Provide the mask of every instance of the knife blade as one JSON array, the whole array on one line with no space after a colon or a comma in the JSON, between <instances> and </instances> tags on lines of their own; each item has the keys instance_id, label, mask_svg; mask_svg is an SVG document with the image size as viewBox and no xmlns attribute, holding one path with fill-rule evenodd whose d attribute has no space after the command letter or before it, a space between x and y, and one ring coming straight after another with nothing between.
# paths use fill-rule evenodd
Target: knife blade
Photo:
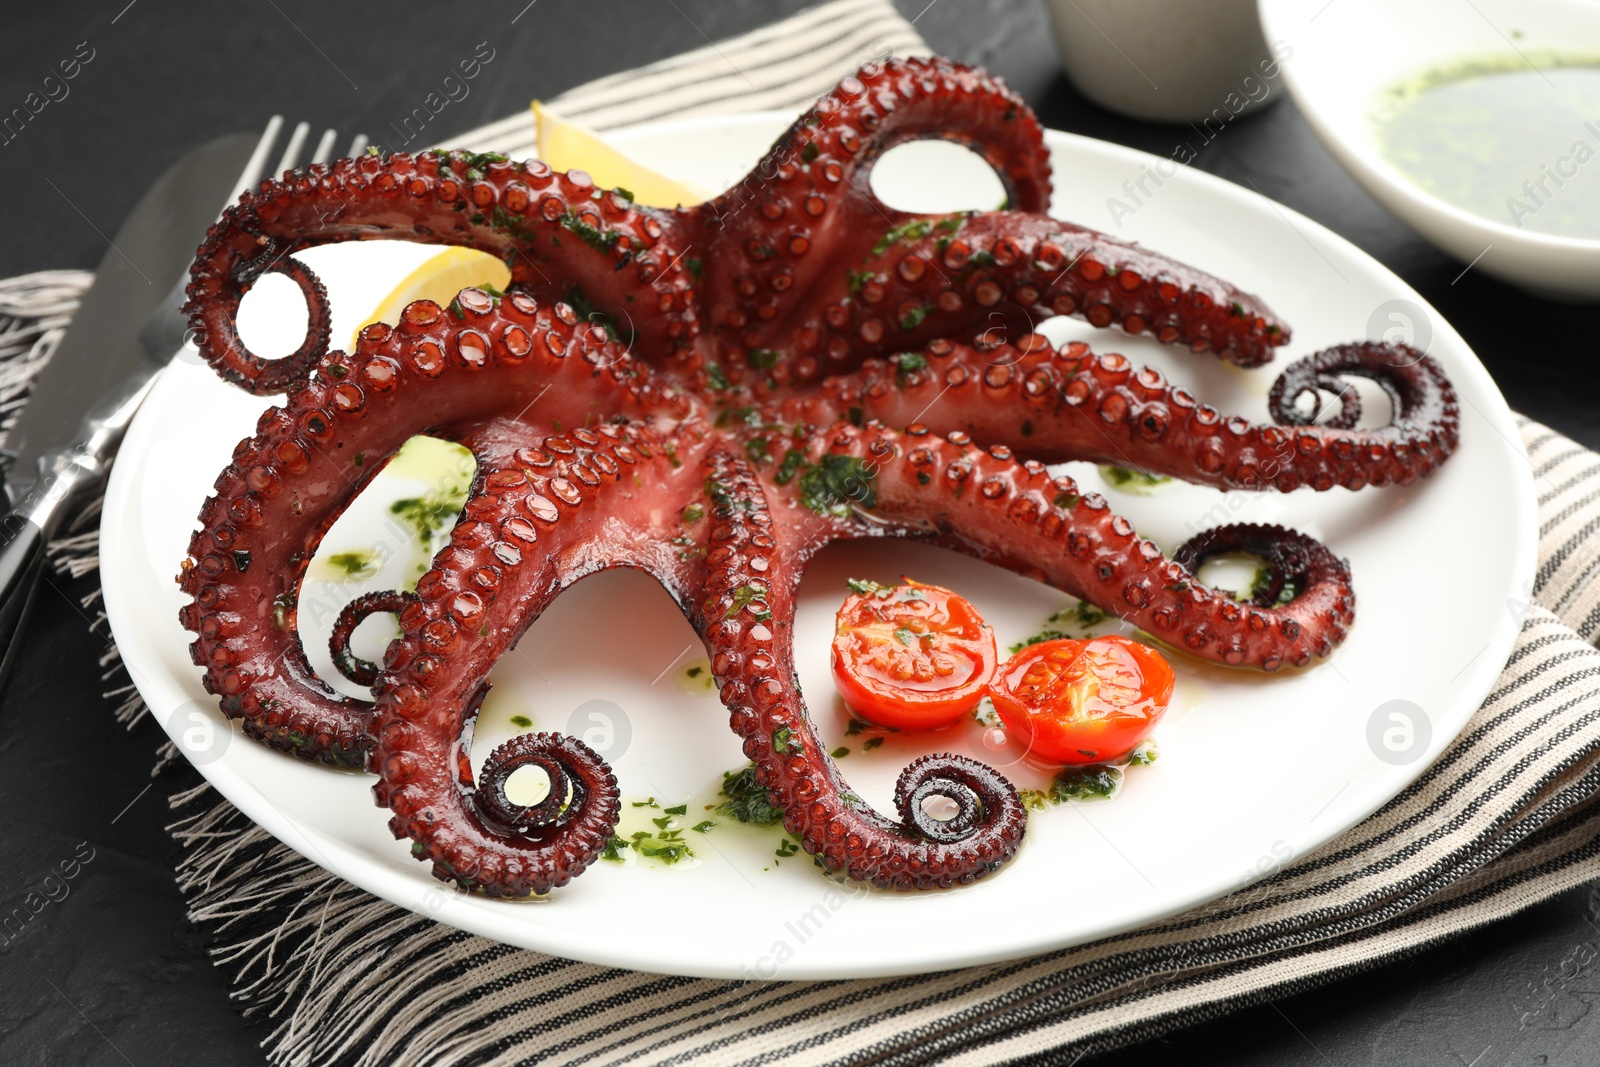
<instances>
[{"instance_id":1,"label":"knife blade","mask_svg":"<svg viewBox=\"0 0 1600 1067\"><path fill-rule=\"evenodd\" d=\"M153 184L117 232L100 263L93 283L52 359L34 382L29 401L7 436L6 447L17 455L12 467L16 482L25 483L34 478L38 461L48 450L73 442L85 415L115 384L135 370L143 356L136 331L185 276L197 246L223 206L258 142L254 134L221 137L182 157Z\"/></svg>"},{"instance_id":2,"label":"knife blade","mask_svg":"<svg viewBox=\"0 0 1600 1067\"><path fill-rule=\"evenodd\" d=\"M139 201L111 242L90 289L51 360L34 384L29 401L5 442L15 457L6 489L12 508L0 522L0 679L9 671L18 642L17 637L44 569L44 547L82 491L101 480L129 421L178 346L166 335L182 328L178 312L188 265L205 232L223 206L238 196L241 177L270 146L278 121L260 141L250 135L229 135L190 152L166 171Z\"/></svg>"}]
</instances>

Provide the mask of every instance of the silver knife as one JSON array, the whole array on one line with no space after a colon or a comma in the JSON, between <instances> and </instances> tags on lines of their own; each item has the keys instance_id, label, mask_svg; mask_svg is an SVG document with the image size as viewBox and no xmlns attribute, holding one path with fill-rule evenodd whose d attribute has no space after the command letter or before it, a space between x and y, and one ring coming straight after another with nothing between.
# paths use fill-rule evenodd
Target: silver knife
<instances>
[{"instance_id":1,"label":"silver knife","mask_svg":"<svg viewBox=\"0 0 1600 1067\"><path fill-rule=\"evenodd\" d=\"M275 118L261 139L242 134L223 137L187 154L164 173L134 208L105 253L92 285L53 357L33 385L30 399L5 441L14 458L7 487L11 511L0 521L0 679L10 668L19 632L43 571L45 547L86 494L103 479L130 420L183 340L182 293L195 250L221 209L237 197L246 177L259 176L281 121Z\"/></svg>"}]
</instances>

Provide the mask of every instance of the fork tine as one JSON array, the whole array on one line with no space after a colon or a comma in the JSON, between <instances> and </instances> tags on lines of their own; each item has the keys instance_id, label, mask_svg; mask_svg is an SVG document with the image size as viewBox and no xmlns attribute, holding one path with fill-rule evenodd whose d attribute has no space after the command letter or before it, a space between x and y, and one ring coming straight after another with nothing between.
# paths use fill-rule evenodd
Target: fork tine
<instances>
[{"instance_id":1,"label":"fork tine","mask_svg":"<svg viewBox=\"0 0 1600 1067\"><path fill-rule=\"evenodd\" d=\"M347 155L352 158L359 156L368 145L368 141L367 136L363 133L358 133L353 140Z\"/></svg>"},{"instance_id":2,"label":"fork tine","mask_svg":"<svg viewBox=\"0 0 1600 1067\"><path fill-rule=\"evenodd\" d=\"M294 168L299 162L299 154L307 138L310 127L308 122L300 122L294 128L275 173L279 175Z\"/></svg>"},{"instance_id":3,"label":"fork tine","mask_svg":"<svg viewBox=\"0 0 1600 1067\"><path fill-rule=\"evenodd\" d=\"M225 203L230 205L238 200L242 193L253 188L261 181L268 156L283 125L284 120L281 115L273 115L268 122L244 170Z\"/></svg>"},{"instance_id":4,"label":"fork tine","mask_svg":"<svg viewBox=\"0 0 1600 1067\"><path fill-rule=\"evenodd\" d=\"M324 131L312 156L310 162L314 164L326 162L330 157L334 143L337 139L337 131L330 128Z\"/></svg>"}]
</instances>

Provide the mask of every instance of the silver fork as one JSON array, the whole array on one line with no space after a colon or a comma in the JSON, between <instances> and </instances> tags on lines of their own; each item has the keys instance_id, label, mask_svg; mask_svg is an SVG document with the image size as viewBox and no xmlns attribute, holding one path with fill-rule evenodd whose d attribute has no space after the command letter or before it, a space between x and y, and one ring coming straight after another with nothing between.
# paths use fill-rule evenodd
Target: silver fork
<instances>
[{"instance_id":1,"label":"silver fork","mask_svg":"<svg viewBox=\"0 0 1600 1067\"><path fill-rule=\"evenodd\" d=\"M129 352L116 311L103 309L98 316L79 315L67 335L80 326L103 342L94 350L115 361L125 353L133 358L75 369L74 387L51 398L57 410L68 417L83 412L75 438L63 444L60 435L43 441L49 450L35 453L24 474L33 474L32 483L5 487L5 498L0 501L0 678L10 665L32 596L42 575L46 546L83 502L87 490L101 484L135 414L152 389L161 371L177 356L196 350L186 344L186 320L180 310L184 302L188 271L184 270L168 295L149 312L137 335L137 352ZM229 205L259 182L284 124L281 116L272 116L226 200ZM278 174L297 166L311 129L302 121L293 130L278 162ZM127 375L87 407L94 393L83 391L100 380L96 370ZM308 163L326 162L338 137L331 128L323 133ZM193 192L181 192L175 184L169 196L193 204ZM352 156L366 146L366 138L358 135L350 149Z\"/></svg>"},{"instance_id":2,"label":"silver fork","mask_svg":"<svg viewBox=\"0 0 1600 1067\"><path fill-rule=\"evenodd\" d=\"M243 171L228 197L224 210L236 202L243 193L254 188L266 177L276 177L302 164L302 154L311 130L310 124L302 120L292 129L274 170L269 172L266 167L285 124L282 115L273 115L269 120ZM138 336L147 358L164 362L174 357L198 359L198 353L190 343L186 318L181 313L188 279L186 275L179 279L173 289L146 321ZM339 137L336 130L329 128L324 130L311 156L303 161L307 165L327 162ZM354 158L368 145L367 136L358 133L352 141L347 155Z\"/></svg>"}]
</instances>

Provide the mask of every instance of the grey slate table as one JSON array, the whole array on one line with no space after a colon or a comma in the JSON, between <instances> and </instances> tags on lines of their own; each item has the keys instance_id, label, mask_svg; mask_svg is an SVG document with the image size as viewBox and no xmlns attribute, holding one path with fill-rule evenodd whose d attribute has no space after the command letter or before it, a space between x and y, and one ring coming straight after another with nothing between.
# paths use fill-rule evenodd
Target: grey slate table
<instances>
[{"instance_id":1,"label":"grey slate table","mask_svg":"<svg viewBox=\"0 0 1600 1067\"><path fill-rule=\"evenodd\" d=\"M801 5L784 2L516 0L508 4L396 2L380 6L285 0L248 0L230 5L114 0L93 10L77 4L10 4L0 36L0 112L10 111L85 40L95 51L64 99L50 103L0 154L0 276L47 267L92 267L141 190L188 147L222 133L259 128L270 112L375 135L409 111L480 41L496 52L468 96L437 116L439 135L469 128L576 84L760 25ZM78 602L92 584L57 580L44 592L18 669L0 694L0 909L6 913L86 841L93 850L64 899L49 905L19 938L0 938L0 1064L259 1064L262 1028L239 1019L171 880L176 848L162 830L169 779L146 787L159 732L152 723L124 734L101 699L97 659L106 646ZM1083 1063L1125 1065L1571 1067L1600 1063L1599 887L1587 887L1423 954ZM1259 189L1340 232L1394 269L1444 312L1485 361L1513 405L1593 447L1600 447L1600 403L1593 366L1595 309L1550 304L1521 294L1436 252L1364 194L1324 150L1290 102L1233 124L1199 152L1194 166ZM936 49L1003 74L1052 126L1168 155L1185 128L1136 123L1103 113L1080 97L1060 73L1041 7L1029 0L896 0Z\"/></svg>"}]
</instances>

